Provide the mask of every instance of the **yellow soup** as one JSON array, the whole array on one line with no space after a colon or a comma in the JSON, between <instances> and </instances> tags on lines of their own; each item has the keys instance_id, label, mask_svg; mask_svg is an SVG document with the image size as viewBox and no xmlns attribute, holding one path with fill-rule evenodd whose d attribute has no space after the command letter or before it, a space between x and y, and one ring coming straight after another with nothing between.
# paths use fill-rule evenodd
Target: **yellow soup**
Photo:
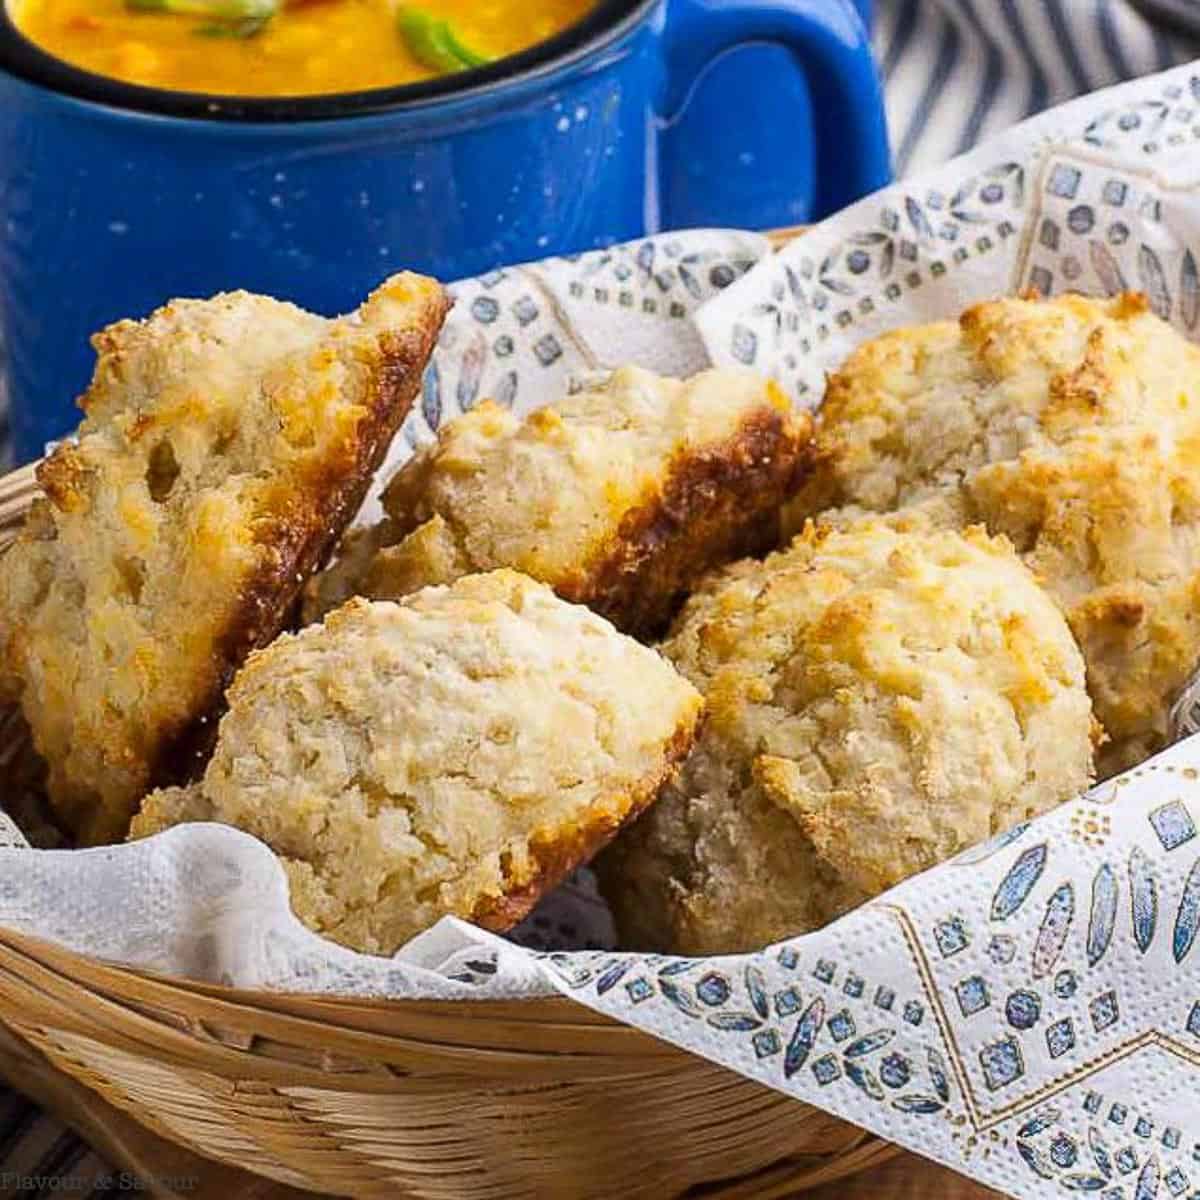
<instances>
[{"instance_id":1,"label":"yellow soup","mask_svg":"<svg viewBox=\"0 0 1200 1200\"><path fill-rule=\"evenodd\" d=\"M287 96L353 91L419 81L459 71L523 50L571 26L593 6L595 0L427 0L415 6L392 0L9 0L13 20L24 34L53 55L91 71L134 83L170 89L229 95Z\"/></svg>"}]
</instances>

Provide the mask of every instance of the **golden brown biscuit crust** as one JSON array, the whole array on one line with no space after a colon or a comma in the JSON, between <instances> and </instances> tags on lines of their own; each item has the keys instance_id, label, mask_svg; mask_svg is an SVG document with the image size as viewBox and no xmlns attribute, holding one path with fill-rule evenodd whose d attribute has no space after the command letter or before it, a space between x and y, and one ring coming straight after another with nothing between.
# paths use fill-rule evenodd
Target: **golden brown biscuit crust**
<instances>
[{"instance_id":1,"label":"golden brown biscuit crust","mask_svg":"<svg viewBox=\"0 0 1200 1200\"><path fill-rule=\"evenodd\" d=\"M518 923L550 892L581 864L589 862L612 841L624 826L637 819L657 798L665 785L675 778L694 741L695 726L679 728L664 747L662 770L639 782L616 806L620 819L612 812L598 814L594 820L584 820L567 836L553 829L538 831L530 837L531 869L506 875L502 894L484 897L472 912L470 919L483 928L496 932L506 932Z\"/></svg>"},{"instance_id":2,"label":"golden brown biscuit crust","mask_svg":"<svg viewBox=\"0 0 1200 1200\"><path fill-rule=\"evenodd\" d=\"M1062 615L1006 543L975 528L963 534L890 518L866 517L837 530L809 528L784 552L715 572L689 600L663 650L706 696L707 716L697 747L657 805L619 837L597 863L624 942L632 948L698 954L742 951L816 927L904 878L1079 793L1089 782L1091 717L1081 657Z\"/></svg>"},{"instance_id":3,"label":"golden brown biscuit crust","mask_svg":"<svg viewBox=\"0 0 1200 1200\"><path fill-rule=\"evenodd\" d=\"M0 655L4 672L20 680L22 706L49 769L48 791L62 820L85 844L121 837L137 801L151 784L187 778L202 761L226 683L250 650L269 641L284 624L306 577L320 562L355 507L420 386L421 372L449 303L436 282L405 274L387 282L352 317L328 321L271 299L236 292L206 301L175 301L143 322L121 321L95 337L98 359L77 444L62 444L38 470L47 498L35 505L0 574Z\"/></svg>"},{"instance_id":4,"label":"golden brown biscuit crust","mask_svg":"<svg viewBox=\"0 0 1200 1200\"><path fill-rule=\"evenodd\" d=\"M812 481L789 508L786 531L795 531L807 516L835 505L844 513L914 507L952 528L976 522L1007 536L1063 609L1085 656L1090 694L1110 738L1097 761L1101 778L1129 768L1163 747L1170 705L1200 661L1200 384L1200 350L1149 311L1145 297L1128 293L1105 301L1069 295L1050 300L1006 299L974 305L959 319L890 332L859 347L830 381L819 419L819 463Z\"/></svg>"},{"instance_id":5,"label":"golden brown biscuit crust","mask_svg":"<svg viewBox=\"0 0 1200 1200\"><path fill-rule=\"evenodd\" d=\"M667 466L662 491L649 503L626 514L610 542L599 547L577 577L563 579L555 588L566 599L585 604L635 636L649 637L661 632L679 606L691 584L709 570L735 559L764 553L778 543L780 527L779 504L798 489L810 466L811 423L806 414L787 415L772 408L750 412L733 436L721 444L678 454Z\"/></svg>"},{"instance_id":6,"label":"golden brown biscuit crust","mask_svg":"<svg viewBox=\"0 0 1200 1200\"><path fill-rule=\"evenodd\" d=\"M309 586L305 615L313 620L327 605L355 592L377 599L398 597L427 584L450 582L466 573L509 565L547 583L565 598L588 605L625 631L644 638L660 632L691 583L707 569L740 555L765 551L777 537L779 503L799 486L810 465L812 424L807 414L794 414L782 393L765 379L743 372L706 372L688 381L667 380L636 368L622 368L597 392L579 394L521 419L487 400L443 429L436 445L421 451L394 477L383 494L387 520L354 541L353 552Z\"/></svg>"},{"instance_id":7,"label":"golden brown biscuit crust","mask_svg":"<svg viewBox=\"0 0 1200 1200\"><path fill-rule=\"evenodd\" d=\"M165 740L159 759L149 769L152 782L190 779L211 748L224 692L249 653L268 644L287 623L306 582L327 560L346 525L358 510L373 477L420 390L422 376L451 303L448 296L439 288L429 288L412 326L383 333L378 340L379 359L364 415L339 456L313 463L289 493L280 497L279 511L256 527L256 539L276 551L246 583L241 594L241 604L214 650L217 675L209 705Z\"/></svg>"},{"instance_id":8,"label":"golden brown biscuit crust","mask_svg":"<svg viewBox=\"0 0 1200 1200\"><path fill-rule=\"evenodd\" d=\"M443 915L463 916L500 931L520 919L539 897L651 801L690 747L702 707L701 697L664 659L582 606L569 604L525 576L501 570L414 593L399 604L353 599L326 619L253 654L233 684L214 753L201 783L151 793L132 825L132 837L142 837L188 820L218 820L260 837L279 855L291 880L293 909L312 928L359 951L390 953Z\"/></svg>"}]
</instances>

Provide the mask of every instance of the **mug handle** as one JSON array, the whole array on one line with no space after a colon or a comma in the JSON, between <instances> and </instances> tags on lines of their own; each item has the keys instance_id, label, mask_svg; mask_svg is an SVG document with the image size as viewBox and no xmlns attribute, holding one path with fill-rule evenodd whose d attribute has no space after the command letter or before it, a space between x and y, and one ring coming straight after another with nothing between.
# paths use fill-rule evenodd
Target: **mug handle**
<instances>
[{"instance_id":1,"label":"mug handle","mask_svg":"<svg viewBox=\"0 0 1200 1200\"><path fill-rule=\"evenodd\" d=\"M864 25L850 0L670 0L664 34L666 85L663 113L668 124L682 112L691 91L707 66L725 52L750 42L776 43L790 50L810 84L816 128L818 212L834 212L891 181L890 156L882 93ZM672 146L672 153L703 162L707 155L706 147L689 138ZM736 97L730 105L729 121L737 122ZM746 130L747 143L753 144L753 130Z\"/></svg>"}]
</instances>

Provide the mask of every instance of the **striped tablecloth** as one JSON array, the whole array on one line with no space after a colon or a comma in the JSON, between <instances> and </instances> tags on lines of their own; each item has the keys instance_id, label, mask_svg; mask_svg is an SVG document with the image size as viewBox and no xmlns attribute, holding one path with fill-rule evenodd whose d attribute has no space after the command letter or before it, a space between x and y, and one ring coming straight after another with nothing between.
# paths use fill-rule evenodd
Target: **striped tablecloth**
<instances>
[{"instance_id":1,"label":"striped tablecloth","mask_svg":"<svg viewBox=\"0 0 1200 1200\"><path fill-rule=\"evenodd\" d=\"M1106 85L1200 57L1200 0L876 0L875 50L884 78L897 174L902 174L961 153L981 138L1046 107ZM113 1169L90 1146L31 1102L0 1085L0 1195L102 1197L171 1190ZM980 1200L989 1193L915 1160L904 1160L863 1182L831 1185L824 1200L935 1195L950 1200ZM8 421L0 405L0 464L8 458Z\"/></svg>"},{"instance_id":2,"label":"striped tablecloth","mask_svg":"<svg viewBox=\"0 0 1200 1200\"><path fill-rule=\"evenodd\" d=\"M1200 0L876 0L875 50L884 78L896 173L900 176L965 152L978 141L1034 113L1113 83L1151 73L1200 57Z\"/></svg>"}]
</instances>

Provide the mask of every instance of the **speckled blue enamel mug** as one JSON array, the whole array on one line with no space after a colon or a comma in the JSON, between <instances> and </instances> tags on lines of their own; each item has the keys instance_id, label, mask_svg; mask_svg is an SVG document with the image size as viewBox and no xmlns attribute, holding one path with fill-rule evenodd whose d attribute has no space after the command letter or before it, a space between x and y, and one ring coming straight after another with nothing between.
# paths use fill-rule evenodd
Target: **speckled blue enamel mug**
<instances>
[{"instance_id":1,"label":"speckled blue enamel mug","mask_svg":"<svg viewBox=\"0 0 1200 1200\"><path fill-rule=\"evenodd\" d=\"M822 208L843 204L887 182L889 169L883 109L863 26L850 0L602 0L584 21L548 42L486 67L424 83L347 95L278 99L215 97L134 86L81 71L40 51L0 14L0 327L5 349L3 369L18 460L30 458L76 422L73 404L91 369L87 335L119 316L144 314L171 295L202 295L237 286L262 291L326 312L350 310L381 277L403 265L453 279L505 263L587 248L675 225L705 222L705 177L720 178L721 166L708 152L707 120L672 138L671 125L707 66L732 47L761 40L785 46L804 71L815 117L780 111L778 123L795 122L796 154L816 156ZM745 223L788 223L798 215L764 154L759 194ZM739 125L739 96L730 94L722 123ZM744 154L756 154L756 128L745 124Z\"/></svg>"}]
</instances>

